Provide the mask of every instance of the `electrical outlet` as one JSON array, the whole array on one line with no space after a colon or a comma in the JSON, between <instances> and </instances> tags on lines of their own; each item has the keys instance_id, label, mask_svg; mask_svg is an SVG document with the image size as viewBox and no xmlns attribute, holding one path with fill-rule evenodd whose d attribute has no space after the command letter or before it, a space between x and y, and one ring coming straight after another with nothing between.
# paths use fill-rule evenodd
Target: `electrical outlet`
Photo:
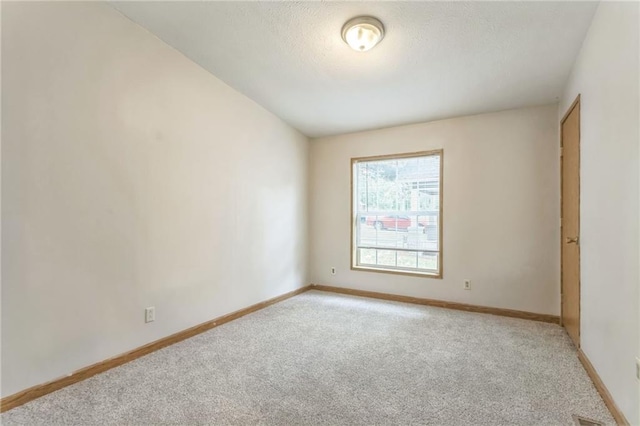
<instances>
[{"instance_id":1,"label":"electrical outlet","mask_svg":"<svg viewBox=\"0 0 640 426\"><path fill-rule=\"evenodd\" d=\"M471 290L471 281L467 279L463 281L465 282L464 283L463 288L466 290Z\"/></svg>"},{"instance_id":2,"label":"electrical outlet","mask_svg":"<svg viewBox=\"0 0 640 426\"><path fill-rule=\"evenodd\" d=\"M336 275L336 268L334 267L331 268L331 273L332 275Z\"/></svg>"},{"instance_id":3,"label":"electrical outlet","mask_svg":"<svg viewBox=\"0 0 640 426\"><path fill-rule=\"evenodd\" d=\"M640 358L636 358L636 375L638 380L640 380Z\"/></svg>"},{"instance_id":4,"label":"electrical outlet","mask_svg":"<svg viewBox=\"0 0 640 426\"><path fill-rule=\"evenodd\" d=\"M147 323L155 321L155 307L149 307L145 309L145 323Z\"/></svg>"}]
</instances>

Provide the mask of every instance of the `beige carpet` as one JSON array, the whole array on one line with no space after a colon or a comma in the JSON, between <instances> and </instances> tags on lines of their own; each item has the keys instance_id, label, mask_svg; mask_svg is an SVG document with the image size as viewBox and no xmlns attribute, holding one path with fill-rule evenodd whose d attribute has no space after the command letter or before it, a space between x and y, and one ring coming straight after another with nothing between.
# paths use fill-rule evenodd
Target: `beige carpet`
<instances>
[{"instance_id":1,"label":"beige carpet","mask_svg":"<svg viewBox=\"0 0 640 426\"><path fill-rule=\"evenodd\" d=\"M560 326L530 321L311 291L260 311L4 413L1 417L3 425L203 424L356 425L571 425L573 414L615 424L577 358L575 350Z\"/></svg>"}]
</instances>

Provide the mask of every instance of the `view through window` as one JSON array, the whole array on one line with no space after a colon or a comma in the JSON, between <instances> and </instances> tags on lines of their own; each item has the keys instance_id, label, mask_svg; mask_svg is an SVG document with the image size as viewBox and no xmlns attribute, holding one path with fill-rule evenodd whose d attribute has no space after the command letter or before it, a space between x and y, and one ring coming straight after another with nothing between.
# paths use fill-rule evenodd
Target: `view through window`
<instances>
[{"instance_id":1,"label":"view through window","mask_svg":"<svg viewBox=\"0 0 640 426\"><path fill-rule=\"evenodd\" d=\"M380 157L360 158L352 160L352 196L353 202L352 263L353 269L360 269L390 271L441 277L441 190L442 150L427 152Z\"/></svg>"}]
</instances>

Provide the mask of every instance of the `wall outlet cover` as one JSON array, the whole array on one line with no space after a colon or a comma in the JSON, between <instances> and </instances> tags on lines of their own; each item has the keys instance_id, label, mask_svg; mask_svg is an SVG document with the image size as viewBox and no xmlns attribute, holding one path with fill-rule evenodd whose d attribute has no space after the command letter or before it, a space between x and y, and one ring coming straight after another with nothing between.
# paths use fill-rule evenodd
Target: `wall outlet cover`
<instances>
[{"instance_id":1,"label":"wall outlet cover","mask_svg":"<svg viewBox=\"0 0 640 426\"><path fill-rule=\"evenodd\" d=\"M149 307L145 309L145 323L147 323L155 321L155 307Z\"/></svg>"}]
</instances>

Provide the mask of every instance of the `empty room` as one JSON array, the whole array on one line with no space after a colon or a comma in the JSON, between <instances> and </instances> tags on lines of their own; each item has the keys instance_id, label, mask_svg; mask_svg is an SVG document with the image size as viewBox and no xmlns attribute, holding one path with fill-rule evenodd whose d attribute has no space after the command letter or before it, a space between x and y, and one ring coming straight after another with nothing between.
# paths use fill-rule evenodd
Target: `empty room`
<instances>
[{"instance_id":1,"label":"empty room","mask_svg":"<svg viewBox=\"0 0 640 426\"><path fill-rule=\"evenodd\" d=\"M392 1L327 2L319 1L1 1L1 303L0 424L14 425L640 425L640 3L608 1Z\"/></svg>"}]
</instances>

